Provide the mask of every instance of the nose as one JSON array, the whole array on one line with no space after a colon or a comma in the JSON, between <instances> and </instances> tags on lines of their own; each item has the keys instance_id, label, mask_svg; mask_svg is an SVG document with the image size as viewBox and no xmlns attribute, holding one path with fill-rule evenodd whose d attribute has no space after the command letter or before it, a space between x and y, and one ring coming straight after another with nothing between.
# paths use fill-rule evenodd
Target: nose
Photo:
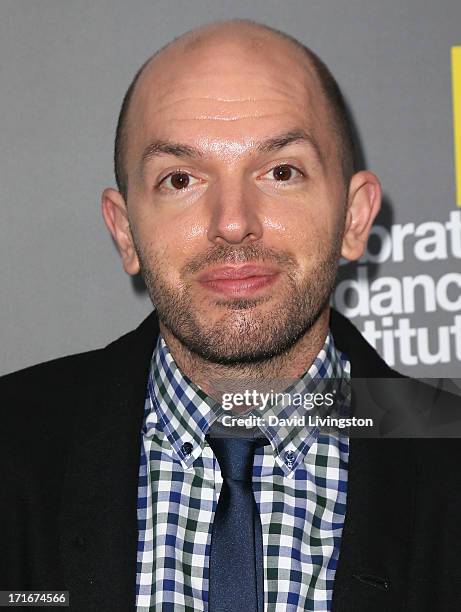
<instances>
[{"instance_id":1,"label":"nose","mask_svg":"<svg viewBox=\"0 0 461 612\"><path fill-rule=\"evenodd\" d=\"M239 244L253 242L261 238L263 230L263 225L260 218L256 190L251 190L250 186L244 184L243 179L239 184L234 180L221 181L219 185L215 185L214 191L209 200L210 214L207 235L209 241L218 244Z\"/></svg>"}]
</instances>

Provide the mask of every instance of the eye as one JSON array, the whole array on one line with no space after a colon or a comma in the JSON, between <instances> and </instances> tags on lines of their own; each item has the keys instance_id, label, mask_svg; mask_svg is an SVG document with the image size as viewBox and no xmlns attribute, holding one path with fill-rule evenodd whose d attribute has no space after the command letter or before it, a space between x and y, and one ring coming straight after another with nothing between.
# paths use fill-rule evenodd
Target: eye
<instances>
[{"instance_id":1,"label":"eye","mask_svg":"<svg viewBox=\"0 0 461 612\"><path fill-rule=\"evenodd\" d=\"M159 186L160 187L166 190L178 191L183 190L199 182L199 179L197 179L188 173L179 170L169 174L160 181Z\"/></svg>"},{"instance_id":2,"label":"eye","mask_svg":"<svg viewBox=\"0 0 461 612\"><path fill-rule=\"evenodd\" d=\"M304 176L302 172L293 166L289 164L281 164L276 166L262 176L262 178L265 178L279 182L287 182L300 177Z\"/></svg>"}]
</instances>

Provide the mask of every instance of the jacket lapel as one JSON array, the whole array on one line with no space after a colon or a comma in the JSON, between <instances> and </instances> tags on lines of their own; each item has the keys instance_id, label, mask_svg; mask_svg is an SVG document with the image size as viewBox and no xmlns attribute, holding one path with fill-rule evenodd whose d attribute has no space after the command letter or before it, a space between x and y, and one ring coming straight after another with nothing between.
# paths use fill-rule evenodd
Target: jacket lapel
<instances>
[{"instance_id":1,"label":"jacket lapel","mask_svg":"<svg viewBox=\"0 0 461 612\"><path fill-rule=\"evenodd\" d=\"M346 515L333 591L333 610L339 612L384 612L401 609L405 596L405 580L409 565L412 536L415 492L414 488L413 439L367 439L351 438L350 442ZM331 326L335 344L349 355L351 363L351 378L400 378L399 374L388 367L348 320L333 311L331 318ZM353 398L353 411L365 414L367 403L373 401L372 397L367 395L366 391Z\"/></svg>"},{"instance_id":2,"label":"jacket lapel","mask_svg":"<svg viewBox=\"0 0 461 612\"><path fill-rule=\"evenodd\" d=\"M405 591L405 579L408 569L413 520L413 469L410 450L411 440L351 439L350 444L346 516L341 543L339 561L334 583L333 596L333 610L340 612L384 612L401 609Z\"/></svg>"},{"instance_id":3,"label":"jacket lapel","mask_svg":"<svg viewBox=\"0 0 461 612\"><path fill-rule=\"evenodd\" d=\"M73 437L70 441L70 450L60 516L60 542L64 579L70 594L71 604L77 610L93 611L134 609L135 601L137 536L137 493L142 421L149 363L158 332L152 315L134 332L113 343L102 352L101 371L97 376L98 383L79 394L75 401Z\"/></svg>"}]
</instances>

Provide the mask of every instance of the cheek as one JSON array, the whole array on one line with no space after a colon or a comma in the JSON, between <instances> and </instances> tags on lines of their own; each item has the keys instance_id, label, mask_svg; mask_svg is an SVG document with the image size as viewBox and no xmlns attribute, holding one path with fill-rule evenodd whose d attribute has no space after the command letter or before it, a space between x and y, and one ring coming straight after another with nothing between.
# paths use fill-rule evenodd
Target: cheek
<instances>
[{"instance_id":1,"label":"cheek","mask_svg":"<svg viewBox=\"0 0 461 612\"><path fill-rule=\"evenodd\" d=\"M180 246L180 250L184 259L187 259L204 249L207 245L207 235L208 225L206 221L196 216L177 218L176 222L167 224L166 231L168 231L172 242L176 242Z\"/></svg>"},{"instance_id":2,"label":"cheek","mask_svg":"<svg viewBox=\"0 0 461 612\"><path fill-rule=\"evenodd\" d=\"M266 241L278 242L280 247L283 242L284 247L290 250L299 258L315 255L324 245L330 234L331 221L327 214L319 214L320 206L318 202L287 207L277 214L267 215L264 221Z\"/></svg>"},{"instance_id":3,"label":"cheek","mask_svg":"<svg viewBox=\"0 0 461 612\"><path fill-rule=\"evenodd\" d=\"M139 215L131 221L135 241L141 253L144 265L157 268L157 274L175 284L180 282L180 270L189 260L206 248L206 241L207 231L206 224L195 216L189 215L178 215L172 216L160 214L153 215L150 211Z\"/></svg>"},{"instance_id":4,"label":"cheek","mask_svg":"<svg viewBox=\"0 0 461 612\"><path fill-rule=\"evenodd\" d=\"M139 208L142 212L138 216L137 222L140 230L144 233L149 232L167 243L180 243L183 250L188 251L194 244L205 236L207 232L207 224L202 205L193 202L193 198L168 202L154 201L148 198Z\"/></svg>"},{"instance_id":5,"label":"cheek","mask_svg":"<svg viewBox=\"0 0 461 612\"><path fill-rule=\"evenodd\" d=\"M266 220L267 231L266 235L267 239L275 249L285 249L291 252L295 257L297 262L300 278L314 274L322 262L329 260L340 249L340 238L338 234L341 219L337 207L332 205L331 201L324 197L317 197L305 201L301 204L285 208L282 214L278 215L274 214Z\"/></svg>"}]
</instances>

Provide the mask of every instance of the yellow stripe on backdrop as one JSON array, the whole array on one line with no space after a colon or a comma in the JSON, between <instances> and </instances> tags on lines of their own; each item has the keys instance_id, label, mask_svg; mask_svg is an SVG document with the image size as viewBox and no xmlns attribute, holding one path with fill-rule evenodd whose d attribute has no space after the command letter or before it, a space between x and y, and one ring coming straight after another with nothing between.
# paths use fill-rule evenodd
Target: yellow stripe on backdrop
<instances>
[{"instance_id":1,"label":"yellow stripe on backdrop","mask_svg":"<svg viewBox=\"0 0 461 612\"><path fill-rule=\"evenodd\" d=\"M452 76L453 102L453 118L454 140L455 177L456 201L457 205L461 207L461 46L453 46L451 50Z\"/></svg>"}]
</instances>

